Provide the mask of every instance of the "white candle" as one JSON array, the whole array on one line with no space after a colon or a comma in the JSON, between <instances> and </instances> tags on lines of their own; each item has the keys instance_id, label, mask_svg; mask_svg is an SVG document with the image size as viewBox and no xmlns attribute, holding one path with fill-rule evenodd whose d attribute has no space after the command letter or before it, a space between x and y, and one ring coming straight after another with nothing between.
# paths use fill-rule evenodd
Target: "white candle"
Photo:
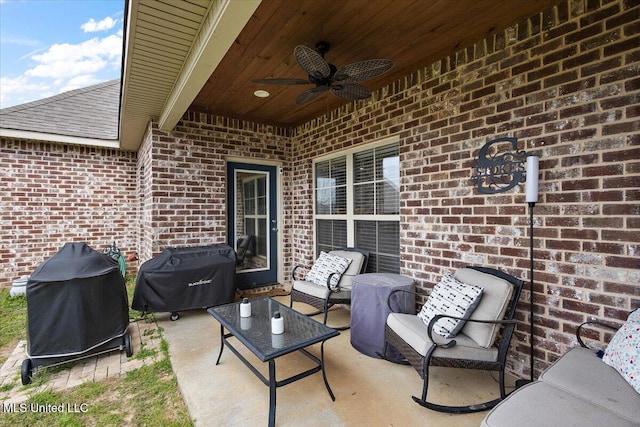
<instances>
[{"instance_id":1,"label":"white candle","mask_svg":"<svg viewBox=\"0 0 640 427\"><path fill-rule=\"evenodd\" d=\"M526 202L530 203L534 203L538 201L538 174L539 158L536 156L527 156L526 179Z\"/></svg>"}]
</instances>

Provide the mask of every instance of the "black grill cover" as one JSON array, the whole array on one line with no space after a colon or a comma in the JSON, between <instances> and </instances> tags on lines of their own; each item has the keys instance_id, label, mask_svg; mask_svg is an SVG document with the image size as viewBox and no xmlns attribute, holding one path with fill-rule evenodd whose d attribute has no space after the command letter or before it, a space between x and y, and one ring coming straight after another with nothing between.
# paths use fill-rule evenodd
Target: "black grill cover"
<instances>
[{"instance_id":1,"label":"black grill cover","mask_svg":"<svg viewBox=\"0 0 640 427\"><path fill-rule=\"evenodd\" d=\"M129 324L127 291L118 263L112 258L93 249L85 243L67 243L53 256L38 266L27 282L26 294L27 298L27 337L28 341L27 354L33 358L74 356L88 351L115 338L123 336Z\"/></svg>"},{"instance_id":2,"label":"black grill cover","mask_svg":"<svg viewBox=\"0 0 640 427\"><path fill-rule=\"evenodd\" d=\"M167 248L160 254L142 264L138 274L132 304L132 309L147 312L170 312L207 307L232 302L235 294L235 274L236 262L235 251L228 245L222 244L208 246L173 248Z\"/></svg>"}]
</instances>

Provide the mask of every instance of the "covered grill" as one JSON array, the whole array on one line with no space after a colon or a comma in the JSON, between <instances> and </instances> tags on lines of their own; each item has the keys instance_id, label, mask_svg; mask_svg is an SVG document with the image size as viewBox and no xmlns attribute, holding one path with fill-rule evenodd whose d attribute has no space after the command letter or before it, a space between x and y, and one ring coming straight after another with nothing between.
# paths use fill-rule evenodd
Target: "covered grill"
<instances>
[{"instance_id":1,"label":"covered grill","mask_svg":"<svg viewBox=\"0 0 640 427\"><path fill-rule=\"evenodd\" d=\"M126 332L129 324L127 290L117 261L83 243L67 243L53 256L41 264L29 278L26 286L27 306L27 354L29 358L22 362L22 383L29 384L33 369L39 366L57 364L95 355L103 352L125 348L129 357L132 353L130 337Z\"/></svg>"},{"instance_id":2,"label":"covered grill","mask_svg":"<svg viewBox=\"0 0 640 427\"><path fill-rule=\"evenodd\" d=\"M133 309L145 312L171 312L171 320L176 320L180 317L177 311L207 307L232 302L235 294L235 280L236 258L235 251L227 244L212 245L195 247L167 248L157 256L143 263L139 270L132 303Z\"/></svg>"}]
</instances>

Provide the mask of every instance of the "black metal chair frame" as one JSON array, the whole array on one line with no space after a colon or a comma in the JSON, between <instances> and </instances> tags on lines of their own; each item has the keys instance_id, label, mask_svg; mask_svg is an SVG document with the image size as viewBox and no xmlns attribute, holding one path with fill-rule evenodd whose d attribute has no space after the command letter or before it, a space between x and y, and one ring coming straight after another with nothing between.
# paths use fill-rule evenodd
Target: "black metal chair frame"
<instances>
[{"instance_id":1,"label":"black metal chair frame","mask_svg":"<svg viewBox=\"0 0 640 427\"><path fill-rule=\"evenodd\" d=\"M586 348L590 348L583 340L582 331L585 327L590 326L595 326L610 330L615 332L621 327L600 321L595 320L591 320L582 323L578 327L576 331L576 336L577 340L581 347Z\"/></svg>"},{"instance_id":2,"label":"black metal chair frame","mask_svg":"<svg viewBox=\"0 0 640 427\"><path fill-rule=\"evenodd\" d=\"M416 351L393 331L387 324L385 328L385 342L383 355L385 355L389 344L399 351L404 357L416 370L423 380L422 394L420 398L413 396L413 400L422 406L439 412L456 413L472 413L491 409L507 396L505 388L505 374L506 362L511 340L517 321L513 320L524 282L504 272L488 267L467 267L478 271L496 276L509 282L513 287L513 292L503 320L486 320L460 319L471 322L503 325L493 346L498 349L498 356L496 361L482 361L466 359L454 359L434 356L434 351L438 348L448 349L456 345L455 338L445 344L433 344L424 357ZM495 371L499 372L500 398L477 404L462 406L447 406L427 401L427 396L429 381L429 370L430 366L462 368ZM433 318L428 326L428 334L430 341L434 342L432 332L435 323L442 318L461 319L455 316L439 315ZM394 290L389 298L396 292L411 292L404 290Z\"/></svg>"},{"instance_id":3,"label":"black metal chair frame","mask_svg":"<svg viewBox=\"0 0 640 427\"><path fill-rule=\"evenodd\" d=\"M294 302L301 302L309 305L317 309L317 311L306 315L313 316L324 313L323 320L323 324L327 324L328 311L333 305L340 304L351 305L351 293L347 295L338 295L341 290L340 285L340 281L343 275L337 273L333 273L328 277L326 285L329 291L327 297L323 299L297 290L292 287L291 294L290 307L292 307ZM356 248L349 247L347 248L339 248L334 250L358 252L364 255L364 259L359 274L362 274L366 272L369 256L369 251ZM297 264L292 270L291 276L293 281L300 280L295 276L298 269L306 267ZM338 284L335 287L330 284L332 277L339 276ZM336 330L346 330L351 327L347 325L342 327L335 327Z\"/></svg>"}]
</instances>

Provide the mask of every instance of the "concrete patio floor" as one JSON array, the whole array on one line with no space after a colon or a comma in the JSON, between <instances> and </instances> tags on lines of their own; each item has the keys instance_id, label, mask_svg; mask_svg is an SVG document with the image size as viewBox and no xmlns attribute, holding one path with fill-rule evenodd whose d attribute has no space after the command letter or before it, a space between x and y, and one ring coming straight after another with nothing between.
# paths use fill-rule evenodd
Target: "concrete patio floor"
<instances>
[{"instance_id":1,"label":"concrete patio floor","mask_svg":"<svg viewBox=\"0 0 640 427\"><path fill-rule=\"evenodd\" d=\"M426 409L414 403L410 396L421 393L421 379L412 367L395 364L361 354L351 346L349 330L325 343L325 363L328 380L336 398L335 402L331 402L320 373L277 389L276 425L284 426L478 426L487 412L465 415L443 414ZM158 325L164 328L164 336L169 345L169 353L179 386L196 426L233 426L266 425L268 420L269 389L230 351L225 349L219 365L214 365L220 349L220 325L204 310L183 311L179 320L170 322L168 313L158 313L156 317ZM431 400L449 404L465 404L487 400L498 395L497 374L450 368L437 368L432 371ZM303 354L295 353L276 360L277 379L282 379L311 367L310 362ZM338 307L330 315L329 324L340 325L348 323L349 311ZM268 366L253 356L241 343L236 346L266 376ZM311 310L307 305L293 306L300 311ZM274 298L285 304L290 300L287 296ZM309 347L313 353L319 355L319 345ZM513 384L513 379L509 379L507 385Z\"/></svg>"}]
</instances>

